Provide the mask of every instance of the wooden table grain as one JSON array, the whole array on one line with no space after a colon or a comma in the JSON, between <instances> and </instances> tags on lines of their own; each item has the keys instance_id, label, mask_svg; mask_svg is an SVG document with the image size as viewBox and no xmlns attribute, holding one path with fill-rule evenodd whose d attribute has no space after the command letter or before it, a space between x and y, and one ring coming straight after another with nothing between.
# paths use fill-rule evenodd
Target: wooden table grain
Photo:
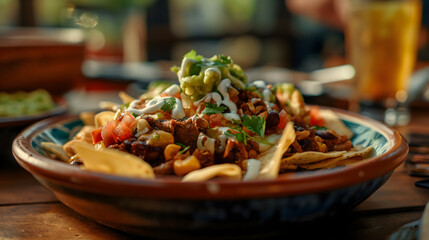
<instances>
[{"instance_id":1,"label":"wooden table grain","mask_svg":"<svg viewBox=\"0 0 429 240\"><path fill-rule=\"evenodd\" d=\"M0 240L31 239L75 239L104 240L117 239L121 240L132 239L148 239L139 236L135 236L106 227L80 215L57 200L55 196L41 185L28 173L20 167L11 159L0 159L0 207ZM293 232L281 232L268 233L260 238L286 239L386 239L404 224L419 219L429 198L429 189L416 187L414 183L422 178L409 176L403 165L396 169L389 180L371 196L353 210L335 218L304 226L303 228ZM429 133L427 125L429 121L429 113L423 112L414 116L409 128L404 131L412 130Z\"/></svg>"}]
</instances>

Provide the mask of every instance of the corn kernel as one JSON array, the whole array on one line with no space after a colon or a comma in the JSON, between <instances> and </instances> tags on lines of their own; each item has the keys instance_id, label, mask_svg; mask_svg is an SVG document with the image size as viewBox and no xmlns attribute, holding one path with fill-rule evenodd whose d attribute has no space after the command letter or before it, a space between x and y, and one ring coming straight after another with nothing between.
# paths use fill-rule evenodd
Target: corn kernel
<instances>
[{"instance_id":1,"label":"corn kernel","mask_svg":"<svg viewBox=\"0 0 429 240\"><path fill-rule=\"evenodd\" d=\"M181 148L181 146L174 144L168 144L164 150L164 157L166 161L170 160L178 153Z\"/></svg>"},{"instance_id":2,"label":"corn kernel","mask_svg":"<svg viewBox=\"0 0 429 240\"><path fill-rule=\"evenodd\" d=\"M195 156L191 155L184 160L176 160L174 163L174 171L176 175L181 176L185 175L190 172L201 168L201 165L199 161Z\"/></svg>"}]
</instances>

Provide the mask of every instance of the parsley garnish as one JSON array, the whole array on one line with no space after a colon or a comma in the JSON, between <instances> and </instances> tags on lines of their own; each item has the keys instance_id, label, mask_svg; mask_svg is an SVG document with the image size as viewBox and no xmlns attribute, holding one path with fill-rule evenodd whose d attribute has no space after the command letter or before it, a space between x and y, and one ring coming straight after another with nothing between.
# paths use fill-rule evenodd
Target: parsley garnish
<instances>
[{"instance_id":1,"label":"parsley garnish","mask_svg":"<svg viewBox=\"0 0 429 240\"><path fill-rule=\"evenodd\" d=\"M194 64L193 64L189 67L188 74L190 76L195 75L199 75L202 69L210 68L211 67L221 67L228 68L228 64L232 64L230 57L222 55L218 55L218 59L214 60L205 59L203 56L197 54L195 50L191 50L191 51L185 54L184 57L193 60ZM177 72L178 68L174 70Z\"/></svg>"},{"instance_id":2,"label":"parsley garnish","mask_svg":"<svg viewBox=\"0 0 429 240\"><path fill-rule=\"evenodd\" d=\"M221 67L228 68L228 64L232 63L231 62L231 59L228 57L222 55L218 55L218 59L214 60L203 59L196 62L195 65L195 66L207 68L212 67Z\"/></svg>"},{"instance_id":3,"label":"parsley garnish","mask_svg":"<svg viewBox=\"0 0 429 240\"><path fill-rule=\"evenodd\" d=\"M269 142L262 137L262 139L253 137L248 134L242 130L237 126L235 126L234 129L235 130L238 132L234 134L229 130L226 132L225 131L225 135L229 136L233 136L235 137L237 141L241 142L245 145L247 145L247 139L250 139L255 141L261 143L273 146L274 144Z\"/></svg>"},{"instance_id":4,"label":"parsley garnish","mask_svg":"<svg viewBox=\"0 0 429 240\"><path fill-rule=\"evenodd\" d=\"M188 58L189 59L200 61L203 59L203 56L199 55L197 55L195 50L191 50L191 51L185 54L184 57Z\"/></svg>"},{"instance_id":5,"label":"parsley garnish","mask_svg":"<svg viewBox=\"0 0 429 240\"><path fill-rule=\"evenodd\" d=\"M205 108L202 112L202 114L206 114L208 115L220 113L222 113L228 108L225 106L216 106L218 105L214 103L210 103L206 102L205 104Z\"/></svg>"},{"instance_id":6,"label":"parsley garnish","mask_svg":"<svg viewBox=\"0 0 429 240\"><path fill-rule=\"evenodd\" d=\"M235 137L237 141L244 143L244 145L247 145L247 137L248 135L244 132L240 130L236 130L239 132L234 134L229 130L225 132L225 135L230 136L231 136Z\"/></svg>"},{"instance_id":7,"label":"parsley garnish","mask_svg":"<svg viewBox=\"0 0 429 240\"><path fill-rule=\"evenodd\" d=\"M251 131L257 134L261 137L264 138L266 123L265 119L259 116L251 116L250 118L246 115L245 114L242 118L241 116L242 124L244 126Z\"/></svg>"},{"instance_id":8,"label":"parsley garnish","mask_svg":"<svg viewBox=\"0 0 429 240\"><path fill-rule=\"evenodd\" d=\"M161 110L165 112L172 111L176 103L176 99L173 97L169 97L171 98L164 98L164 100L163 98L164 104L161 109Z\"/></svg>"},{"instance_id":9,"label":"parsley garnish","mask_svg":"<svg viewBox=\"0 0 429 240\"><path fill-rule=\"evenodd\" d=\"M234 126L234 130L238 132L233 134L230 130L224 133L226 134L224 135L233 136L237 139L235 140L242 142L245 146L247 143L247 139L250 139L255 141L261 143L269 145L274 145L266 140L264 137L266 122L264 118L257 116L251 116L250 118L246 115L245 116L241 117L242 123L242 125L246 127L246 128L260 136L260 138L253 137L248 134L242 130L239 126Z\"/></svg>"}]
</instances>

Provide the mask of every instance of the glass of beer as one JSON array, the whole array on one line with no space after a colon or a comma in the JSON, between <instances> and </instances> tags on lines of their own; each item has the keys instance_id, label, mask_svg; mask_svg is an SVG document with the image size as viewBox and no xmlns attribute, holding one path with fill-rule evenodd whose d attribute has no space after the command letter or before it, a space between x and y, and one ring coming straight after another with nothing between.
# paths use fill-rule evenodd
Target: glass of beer
<instances>
[{"instance_id":1,"label":"glass of beer","mask_svg":"<svg viewBox=\"0 0 429 240\"><path fill-rule=\"evenodd\" d=\"M348 57L356 72L354 84L354 94L350 106L352 110L357 111L364 115L380 120L391 126L406 124L409 119L409 114L406 108L407 90L409 80L414 68L417 56L418 34L420 29L422 5L421 0L349 0L349 8L346 35Z\"/></svg>"}]
</instances>

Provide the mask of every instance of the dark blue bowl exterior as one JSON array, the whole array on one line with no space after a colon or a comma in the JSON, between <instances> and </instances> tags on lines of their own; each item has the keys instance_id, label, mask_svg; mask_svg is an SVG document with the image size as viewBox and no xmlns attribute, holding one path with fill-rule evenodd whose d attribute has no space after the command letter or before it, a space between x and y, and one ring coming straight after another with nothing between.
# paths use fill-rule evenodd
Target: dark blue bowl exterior
<instances>
[{"instance_id":1,"label":"dark blue bowl exterior","mask_svg":"<svg viewBox=\"0 0 429 240\"><path fill-rule=\"evenodd\" d=\"M260 229L273 223L281 224L284 231L298 223L306 223L330 216L334 216L349 211L369 197L374 192L387 181L391 173L378 178L356 185L325 192L285 197L249 199L241 200L194 200L139 198L116 196L111 196L78 190L51 182L45 179L37 178L40 182L55 193L59 200L71 208L77 210L81 214L102 224L121 230L132 233L156 237L170 237L197 231L207 233L224 233L236 230L246 230L251 226Z\"/></svg>"}]
</instances>

